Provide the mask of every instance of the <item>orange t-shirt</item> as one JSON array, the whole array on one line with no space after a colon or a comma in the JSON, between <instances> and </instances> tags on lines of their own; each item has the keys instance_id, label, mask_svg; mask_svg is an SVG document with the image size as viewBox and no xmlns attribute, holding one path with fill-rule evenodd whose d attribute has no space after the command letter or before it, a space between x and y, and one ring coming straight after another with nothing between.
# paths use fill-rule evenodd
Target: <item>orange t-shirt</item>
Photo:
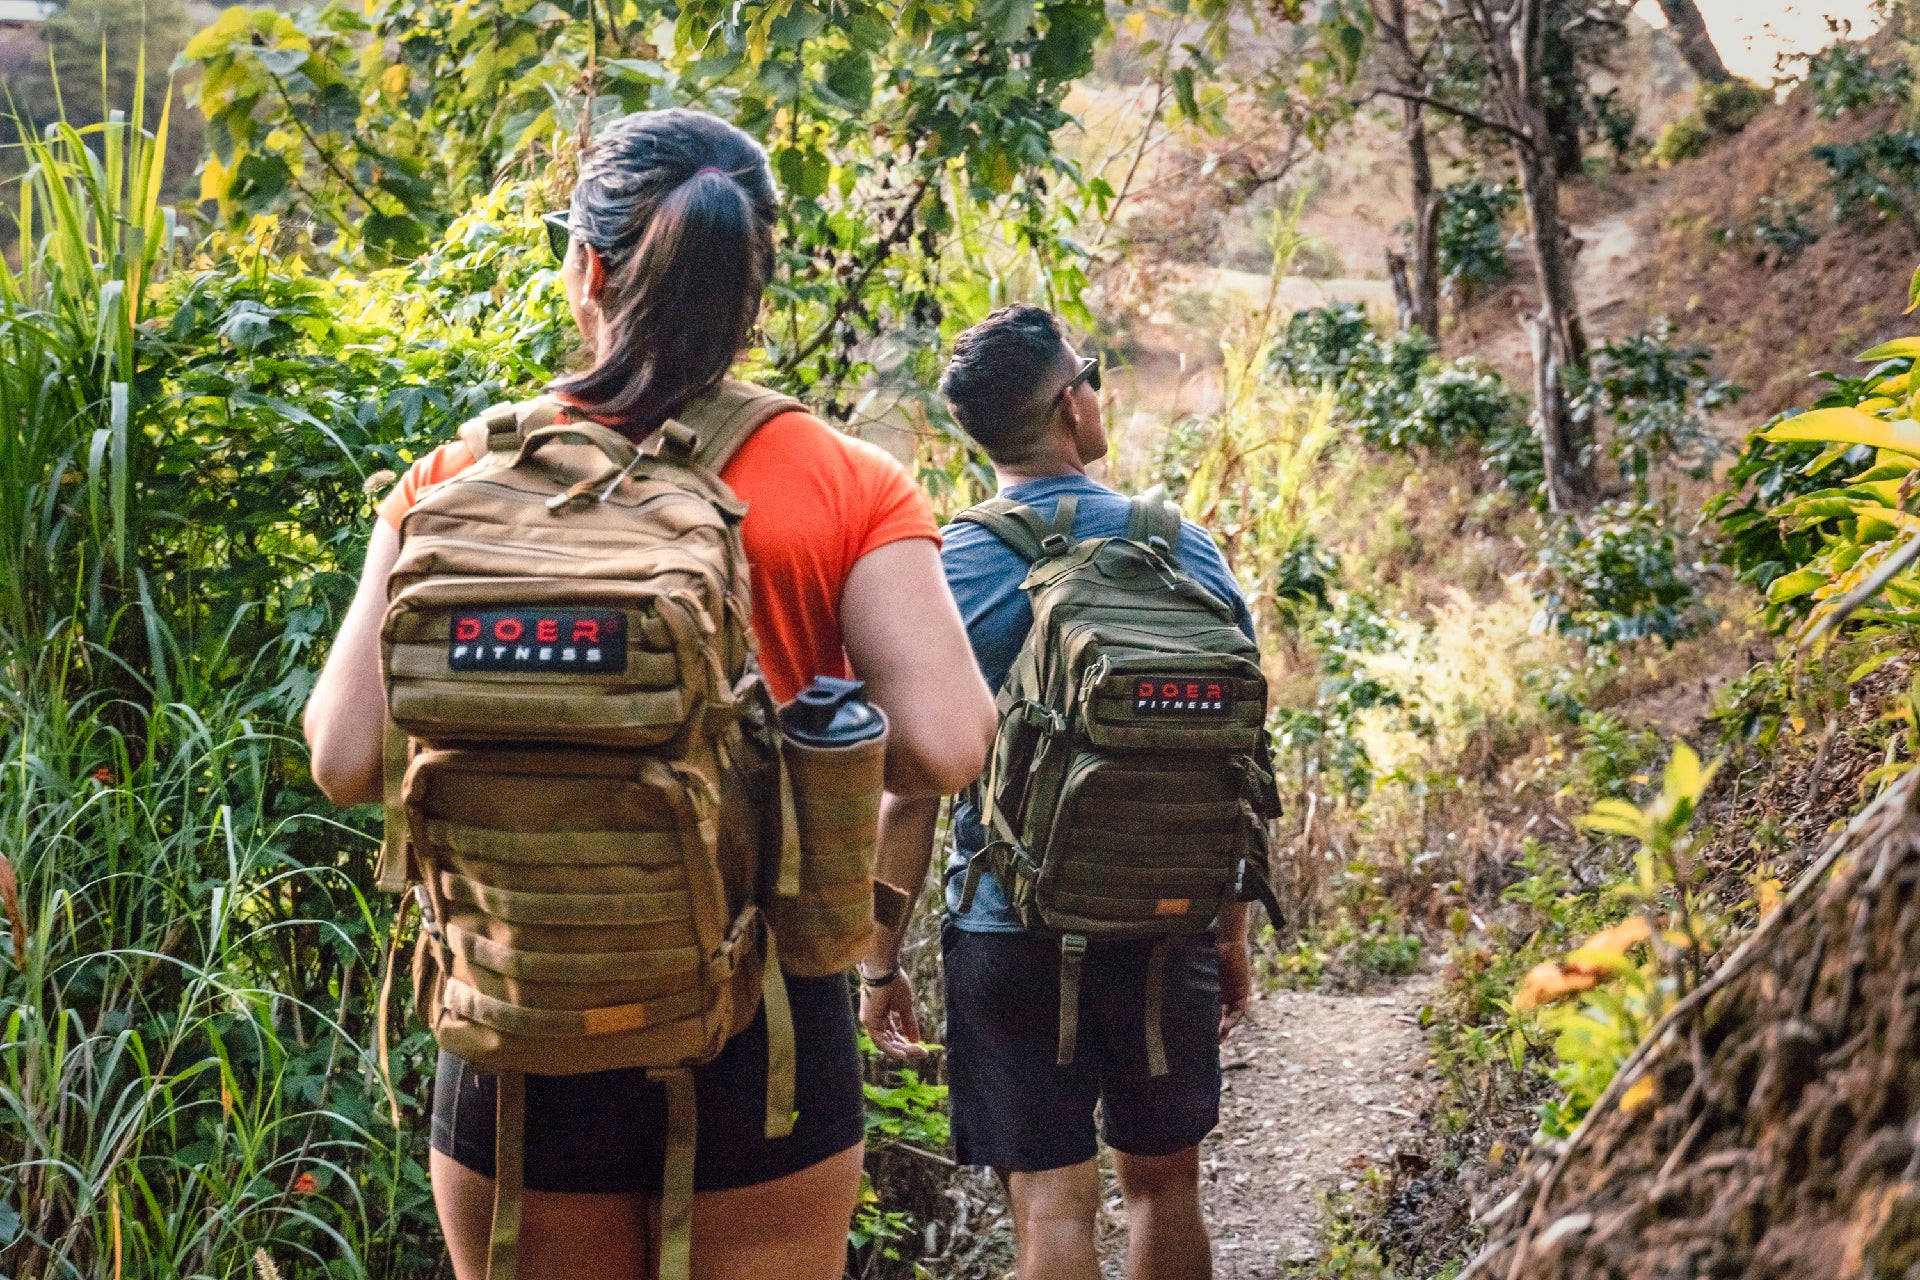
<instances>
[{"instance_id":1,"label":"orange t-shirt","mask_svg":"<svg viewBox=\"0 0 1920 1280\"><path fill-rule=\"evenodd\" d=\"M854 564L873 549L908 538L940 539L929 501L902 466L883 450L835 431L810 414L794 410L771 419L757 431L726 465L721 476L749 508L741 529L752 576L753 630L758 640L761 667L777 701L789 701L817 675L848 675L839 618L841 592ZM379 515L396 528L422 492L472 465L471 453L456 439L417 460L379 505Z\"/></svg>"}]
</instances>

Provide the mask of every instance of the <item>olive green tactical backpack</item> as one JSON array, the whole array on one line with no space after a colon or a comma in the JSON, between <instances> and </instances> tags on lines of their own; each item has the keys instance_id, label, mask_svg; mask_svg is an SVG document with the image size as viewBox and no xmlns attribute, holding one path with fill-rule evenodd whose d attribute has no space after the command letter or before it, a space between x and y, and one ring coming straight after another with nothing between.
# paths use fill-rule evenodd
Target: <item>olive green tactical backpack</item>
<instances>
[{"instance_id":1,"label":"olive green tactical backpack","mask_svg":"<svg viewBox=\"0 0 1920 1280\"><path fill-rule=\"evenodd\" d=\"M988 844L967 865L959 910L969 911L982 869L991 868L1026 928L1061 939L1060 1061L1074 1060L1081 965L1088 938L1159 938L1146 973L1146 1045L1151 1074L1167 1073L1160 1017L1162 973L1173 942L1209 929L1223 903L1258 898L1280 919L1268 879L1266 822L1280 813L1265 726L1267 689L1254 644L1238 629L1230 606L1176 568L1180 512L1155 494L1133 499L1126 536L1073 541L1077 497L1063 495L1052 521L1013 501L995 498L955 517L984 527L1032 565L1023 583L1035 620L998 697L999 728L987 774L975 790Z\"/></svg>"},{"instance_id":2,"label":"olive green tactical backpack","mask_svg":"<svg viewBox=\"0 0 1920 1280\"><path fill-rule=\"evenodd\" d=\"M795 803L771 698L755 663L741 505L717 473L757 427L799 402L730 381L690 403L641 448L603 425L555 422L561 406L548 399L494 408L461 430L477 464L425 492L404 519L382 635L390 734L387 844L381 878L396 891L412 880L424 920L415 958L415 1001L441 1046L499 1080L497 1196L487 1275L509 1280L517 1265L525 1074L561 1075L644 1066L666 1086L668 1118L661 1277L687 1274L695 1110L691 1068L708 1061L765 1006L770 1041L765 1133L784 1137L793 1127L794 1032L780 971L836 972L871 930L871 842L878 797L853 798L827 815L858 841L864 826L867 862L835 848L826 885L802 863L803 830L821 807Z\"/></svg>"}]
</instances>

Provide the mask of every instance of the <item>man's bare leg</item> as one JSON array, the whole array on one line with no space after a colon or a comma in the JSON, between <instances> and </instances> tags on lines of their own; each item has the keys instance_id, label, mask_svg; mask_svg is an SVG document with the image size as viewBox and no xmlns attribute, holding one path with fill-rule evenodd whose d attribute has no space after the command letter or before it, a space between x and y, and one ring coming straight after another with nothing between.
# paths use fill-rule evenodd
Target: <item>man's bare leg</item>
<instances>
[{"instance_id":1,"label":"man's bare leg","mask_svg":"<svg viewBox=\"0 0 1920 1280\"><path fill-rule=\"evenodd\" d=\"M1006 1177L1015 1229L1017 1270L1020 1280L1100 1280L1095 1228L1100 1199L1100 1177L1095 1159L1078 1164L1039 1172L1015 1172Z\"/></svg>"},{"instance_id":2,"label":"man's bare leg","mask_svg":"<svg viewBox=\"0 0 1920 1280\"><path fill-rule=\"evenodd\" d=\"M1114 1152L1114 1164L1127 1209L1130 1236L1125 1271L1128 1280L1211 1280L1211 1249L1199 1198L1199 1150L1197 1146L1167 1156L1143 1157Z\"/></svg>"}]
</instances>

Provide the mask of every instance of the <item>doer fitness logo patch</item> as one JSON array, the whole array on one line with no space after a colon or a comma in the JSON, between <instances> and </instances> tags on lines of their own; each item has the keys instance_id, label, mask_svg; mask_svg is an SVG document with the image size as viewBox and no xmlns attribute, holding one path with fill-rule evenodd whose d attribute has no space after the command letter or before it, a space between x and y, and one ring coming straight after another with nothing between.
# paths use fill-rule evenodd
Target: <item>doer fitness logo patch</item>
<instances>
[{"instance_id":1,"label":"doer fitness logo patch","mask_svg":"<svg viewBox=\"0 0 1920 1280\"><path fill-rule=\"evenodd\" d=\"M553 610L502 609L457 612L453 615L448 654L449 666L457 671L624 673L627 665L626 617L621 611L606 609L575 609Z\"/></svg>"},{"instance_id":2,"label":"doer fitness logo patch","mask_svg":"<svg viewBox=\"0 0 1920 1280\"><path fill-rule=\"evenodd\" d=\"M1138 713L1169 715L1214 716L1230 713L1233 699L1231 692L1221 681L1142 676L1137 678L1133 708Z\"/></svg>"}]
</instances>

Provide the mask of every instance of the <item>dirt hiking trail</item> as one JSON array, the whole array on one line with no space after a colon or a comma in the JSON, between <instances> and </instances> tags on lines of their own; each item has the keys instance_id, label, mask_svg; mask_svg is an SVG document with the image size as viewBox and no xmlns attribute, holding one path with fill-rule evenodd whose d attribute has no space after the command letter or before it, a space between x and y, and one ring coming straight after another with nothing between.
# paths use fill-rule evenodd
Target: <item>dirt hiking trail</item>
<instances>
[{"instance_id":1,"label":"dirt hiking trail","mask_svg":"<svg viewBox=\"0 0 1920 1280\"><path fill-rule=\"evenodd\" d=\"M1430 1095L1427 1037L1418 1024L1418 1009L1431 998L1436 978L1424 974L1375 986L1363 995L1279 990L1255 996L1246 1022L1223 1047L1225 1078L1220 1126L1202 1146L1203 1200L1214 1243L1215 1280L1279 1280L1291 1264L1309 1262L1320 1254L1323 1193L1351 1190L1367 1167L1390 1165L1397 1151L1411 1148L1424 1128L1421 1117ZM1115 1190L1106 1204L1102 1233L1106 1275L1120 1277L1126 1219Z\"/></svg>"}]
</instances>

